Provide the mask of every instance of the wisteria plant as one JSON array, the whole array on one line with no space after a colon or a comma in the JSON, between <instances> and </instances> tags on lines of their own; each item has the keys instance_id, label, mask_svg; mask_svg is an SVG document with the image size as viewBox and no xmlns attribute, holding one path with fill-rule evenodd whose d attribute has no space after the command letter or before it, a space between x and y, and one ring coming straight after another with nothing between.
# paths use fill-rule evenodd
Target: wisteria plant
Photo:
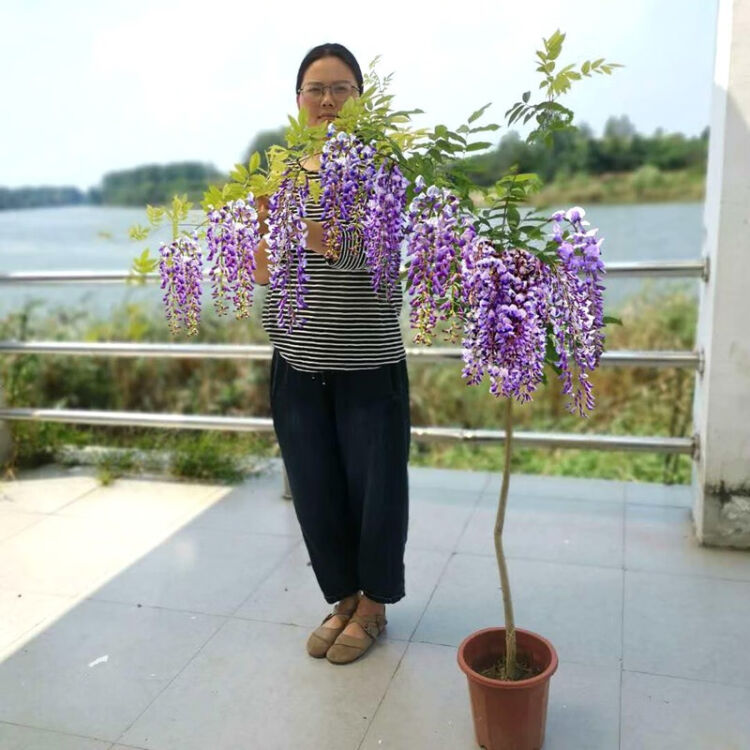
<instances>
[{"instance_id":1,"label":"wisteria plant","mask_svg":"<svg viewBox=\"0 0 750 750\"><path fill-rule=\"evenodd\" d=\"M462 376L468 385L480 385L487 375L491 395L504 398L504 465L494 535L505 613L506 652L503 666L492 675L505 680L523 679L533 673L517 659L513 609L502 538L508 496L512 442L512 402L529 402L540 385L547 384L547 367L558 376L570 410L584 417L595 405L589 376L597 367L604 348L604 326L617 320L603 315L601 239L585 219L585 209L576 207L547 214L527 208L542 183L535 174L520 174L514 165L490 189L477 185L468 175L464 157L493 144L473 140L477 133L499 130L497 123L478 124L489 104L472 113L454 132L441 124L432 129L414 129L410 118L422 110L392 111L388 76L382 79L374 72L377 59L371 64L361 96L347 100L334 123L309 126L304 109L290 121L286 147L274 146L266 152L268 167L261 170L259 153L253 154L248 165L237 165L228 184L208 189L202 203L207 219L187 235L178 230L190 207L184 197L176 197L171 208L147 208L152 227L169 217L173 227L173 241L161 245L159 262L149 258L147 251L133 263L136 275L151 271L159 264L167 317L172 331L198 332L202 270L200 240L206 238L215 310L222 316L232 302L237 317L248 316L253 296L254 252L260 241L257 199L268 196L268 246L271 289L277 291L277 323L287 330L304 325L307 285L304 213L308 198L321 202L326 256L336 258L345 229L359 227L374 292L389 297L403 278L410 301L410 320L416 342L429 346L440 329L448 342L462 341ZM617 65L600 59L555 70L565 36L557 30L536 53L544 99L532 104L529 91L505 113L508 125L535 120L527 141L550 144L554 131L572 128L573 112L557 100L576 80L596 74L610 74ZM315 153L321 154L320 184L308 179L300 161ZM151 229L134 226L130 236L142 240ZM405 271L400 273L403 251Z\"/></svg>"}]
</instances>

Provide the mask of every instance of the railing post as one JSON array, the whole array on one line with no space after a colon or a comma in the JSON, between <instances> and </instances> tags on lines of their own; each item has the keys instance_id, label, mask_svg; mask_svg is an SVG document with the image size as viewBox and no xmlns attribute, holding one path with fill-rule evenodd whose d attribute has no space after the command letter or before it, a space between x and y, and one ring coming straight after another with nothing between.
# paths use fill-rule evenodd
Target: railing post
<instances>
[{"instance_id":1,"label":"railing post","mask_svg":"<svg viewBox=\"0 0 750 750\"><path fill-rule=\"evenodd\" d=\"M1 468L10 457L12 452L12 436L8 422L0 419L0 466ZM0 408L5 407L5 402L2 384L0 384Z\"/></svg>"},{"instance_id":2,"label":"railing post","mask_svg":"<svg viewBox=\"0 0 750 750\"><path fill-rule=\"evenodd\" d=\"M746 43L750 32L750 2L746 0L720 0L717 21L716 51L704 220L704 253L709 261L709 278L701 284L697 348L704 353L704 371L696 377L693 421L697 432L699 450L693 473L694 500L693 517L699 542L707 545L750 549L750 335L747 330L750 317L750 295L746 292L750 273L750 255L747 242L750 216L750 130L750 48Z\"/></svg>"},{"instance_id":3,"label":"railing post","mask_svg":"<svg viewBox=\"0 0 750 750\"><path fill-rule=\"evenodd\" d=\"M282 460L283 489L282 496L284 500L291 500L292 496L287 473L285 466Z\"/></svg>"}]
</instances>

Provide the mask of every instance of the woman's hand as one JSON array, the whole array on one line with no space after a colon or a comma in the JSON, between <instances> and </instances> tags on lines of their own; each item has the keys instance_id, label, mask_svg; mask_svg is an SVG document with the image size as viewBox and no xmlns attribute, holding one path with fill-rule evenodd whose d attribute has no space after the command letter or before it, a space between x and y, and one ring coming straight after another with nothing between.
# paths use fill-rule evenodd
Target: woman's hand
<instances>
[{"instance_id":1,"label":"woman's hand","mask_svg":"<svg viewBox=\"0 0 750 750\"><path fill-rule=\"evenodd\" d=\"M269 213L268 208L268 196L261 196L256 199L256 205L260 227L260 232L261 236L265 235L268 231L267 221Z\"/></svg>"}]
</instances>

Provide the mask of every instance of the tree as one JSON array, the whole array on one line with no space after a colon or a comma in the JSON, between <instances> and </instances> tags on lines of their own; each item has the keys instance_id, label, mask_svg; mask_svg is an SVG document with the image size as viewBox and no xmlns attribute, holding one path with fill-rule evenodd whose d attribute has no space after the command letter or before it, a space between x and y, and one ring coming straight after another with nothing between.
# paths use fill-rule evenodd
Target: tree
<instances>
[{"instance_id":1,"label":"tree","mask_svg":"<svg viewBox=\"0 0 750 750\"><path fill-rule=\"evenodd\" d=\"M604 128L604 138L615 138L624 140L628 140L636 134L636 128L625 113L618 118L614 116L609 117Z\"/></svg>"}]
</instances>

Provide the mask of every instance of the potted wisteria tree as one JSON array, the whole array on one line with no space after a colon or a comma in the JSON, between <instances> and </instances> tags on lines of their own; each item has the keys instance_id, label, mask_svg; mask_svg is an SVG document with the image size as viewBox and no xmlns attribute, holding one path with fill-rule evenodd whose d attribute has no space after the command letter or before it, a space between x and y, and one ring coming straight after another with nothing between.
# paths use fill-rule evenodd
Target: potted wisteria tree
<instances>
[{"instance_id":1,"label":"potted wisteria tree","mask_svg":"<svg viewBox=\"0 0 750 750\"><path fill-rule=\"evenodd\" d=\"M173 332L197 333L201 311L202 241L206 241L215 310L223 316L232 304L237 318L249 315L253 299L254 253L261 239L256 202L265 195L268 201L270 285L279 290L277 320L286 329L303 325L307 289L304 211L309 194L322 203L325 240L329 257L335 257L342 226L359 223L374 289L388 295L405 279L415 343L429 345L440 328L450 342L462 342L462 376L468 385L480 385L487 376L491 396L503 399L504 457L501 488L493 534L505 615L504 627L485 628L468 635L458 648L457 660L468 680L477 742L488 750L538 748L543 745L549 682L558 665L555 647L542 635L516 628L502 536L508 498L513 427L512 404L529 402L552 370L570 399L568 408L584 417L595 406L589 376L597 367L604 348L604 325L612 320L603 316L601 239L589 225L580 206L546 215L528 208L541 184L536 174L519 174L514 166L489 189L470 180L462 157L492 144L472 140L479 133L500 129L498 124L478 124L489 104L476 111L458 128L415 129L410 118L421 110L393 111L387 88L391 77L379 78L372 63L362 96L348 100L334 123L308 126L304 110L290 120L286 147L274 146L266 152L268 169L261 169L259 153L235 169L227 185L209 188L202 201L207 220L190 234L179 232L191 205L178 196L169 208L147 208L150 225L171 220L174 239L162 244L158 261L142 255L133 263L136 274L160 268L167 318ZM565 36L557 30L536 53L544 98L534 103L528 91L506 113L507 123L534 121L526 141L550 143L555 131L572 127L573 112L558 102L574 81L593 74L609 74L617 65L600 59L556 69ZM322 152L320 185L308 180L300 164L304 157ZM145 238L149 228L133 227L131 236ZM406 271L399 274L404 249Z\"/></svg>"}]
</instances>

